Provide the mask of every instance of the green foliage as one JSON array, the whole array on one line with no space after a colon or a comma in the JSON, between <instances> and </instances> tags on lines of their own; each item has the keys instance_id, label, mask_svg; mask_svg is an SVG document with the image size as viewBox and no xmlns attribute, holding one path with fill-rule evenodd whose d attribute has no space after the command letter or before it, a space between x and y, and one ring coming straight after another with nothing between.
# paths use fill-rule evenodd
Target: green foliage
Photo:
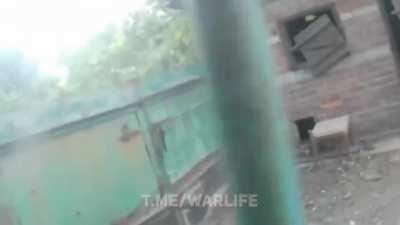
<instances>
[{"instance_id":1,"label":"green foliage","mask_svg":"<svg viewBox=\"0 0 400 225\"><path fill-rule=\"evenodd\" d=\"M1 113L14 111L19 110L29 111L33 105L34 106L39 107L39 105L44 105L53 103L59 99L63 90L63 89L58 86L58 81L54 78L50 78L37 78L31 85L29 89L18 87L8 91L5 89L0 89L0 105L1 103L0 111Z\"/></svg>"},{"instance_id":2,"label":"green foliage","mask_svg":"<svg viewBox=\"0 0 400 225\"><path fill-rule=\"evenodd\" d=\"M0 91L4 93L8 93L12 92L17 89L22 91L31 89L34 81L38 76L38 71L36 65L23 54L19 49L0 49Z\"/></svg>"},{"instance_id":3,"label":"green foliage","mask_svg":"<svg viewBox=\"0 0 400 225\"><path fill-rule=\"evenodd\" d=\"M29 100L25 96L29 95L35 90L35 86L39 79L38 69L34 62L27 58L21 50L10 48L6 48L4 49L0 49L0 105L1 103L0 111L3 112L8 111L12 111L18 108L21 108L27 105Z\"/></svg>"},{"instance_id":4,"label":"green foliage","mask_svg":"<svg viewBox=\"0 0 400 225\"><path fill-rule=\"evenodd\" d=\"M189 18L183 11L171 9L166 6L167 2L156 0L148 0L146 7L138 11L131 13L121 25L109 25L81 48L76 50L72 54L61 56L60 61L69 69L69 77L62 86L56 77L44 76L39 76L39 72L33 63L24 61L22 52L0 52L0 101L1 105L0 112L14 111L28 108L32 105L42 105L67 102L68 98L82 98L94 96L105 89L117 90L133 80L139 80L153 74L168 74L168 72L182 68L196 61L196 57Z\"/></svg>"},{"instance_id":5,"label":"green foliage","mask_svg":"<svg viewBox=\"0 0 400 225\"><path fill-rule=\"evenodd\" d=\"M71 55L65 58L65 62L70 70L69 84L67 88L73 92L90 91L95 91L100 88L107 87L118 87L128 81L140 78L163 71L168 71L178 69L194 62L195 58L194 44L192 38L192 30L189 19L182 11L177 11L169 8L157 1L151 1L145 9L130 14L126 21L120 27L110 26L94 38L83 48Z\"/></svg>"}]
</instances>

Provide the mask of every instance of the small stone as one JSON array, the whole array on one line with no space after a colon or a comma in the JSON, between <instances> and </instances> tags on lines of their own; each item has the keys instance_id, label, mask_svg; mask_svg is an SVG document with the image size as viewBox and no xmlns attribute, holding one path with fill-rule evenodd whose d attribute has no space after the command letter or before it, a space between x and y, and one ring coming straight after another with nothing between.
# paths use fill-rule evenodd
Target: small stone
<instances>
[{"instance_id":1,"label":"small stone","mask_svg":"<svg viewBox=\"0 0 400 225\"><path fill-rule=\"evenodd\" d=\"M348 171L349 170L355 166L355 164L354 160L350 159L348 160L344 160L343 159L342 164L344 171Z\"/></svg>"},{"instance_id":2,"label":"small stone","mask_svg":"<svg viewBox=\"0 0 400 225\"><path fill-rule=\"evenodd\" d=\"M352 197L352 193L350 192L348 192L344 195L344 199L350 199Z\"/></svg>"},{"instance_id":3,"label":"small stone","mask_svg":"<svg viewBox=\"0 0 400 225\"><path fill-rule=\"evenodd\" d=\"M377 169L372 169L372 168L370 169L366 169L366 170L361 172L360 175L364 180L369 181L377 181L381 180L383 176L382 175Z\"/></svg>"},{"instance_id":4,"label":"small stone","mask_svg":"<svg viewBox=\"0 0 400 225\"><path fill-rule=\"evenodd\" d=\"M355 225L357 223L353 220L350 220L349 223L349 225Z\"/></svg>"},{"instance_id":5,"label":"small stone","mask_svg":"<svg viewBox=\"0 0 400 225\"><path fill-rule=\"evenodd\" d=\"M371 143L363 140L362 141L361 140L359 144L361 149L361 150L369 152L370 151L374 150L375 148Z\"/></svg>"},{"instance_id":6,"label":"small stone","mask_svg":"<svg viewBox=\"0 0 400 225\"><path fill-rule=\"evenodd\" d=\"M314 203L311 199L310 201L307 201L305 205L305 208L309 209L314 207Z\"/></svg>"},{"instance_id":7,"label":"small stone","mask_svg":"<svg viewBox=\"0 0 400 225\"><path fill-rule=\"evenodd\" d=\"M328 223L328 224L333 222L333 218L328 216L326 217L324 217L323 220L324 223Z\"/></svg>"},{"instance_id":8,"label":"small stone","mask_svg":"<svg viewBox=\"0 0 400 225\"><path fill-rule=\"evenodd\" d=\"M355 203L354 200L350 199L347 201L347 205L350 207L354 206ZM355 212L354 215L357 215L358 213L359 212Z\"/></svg>"},{"instance_id":9,"label":"small stone","mask_svg":"<svg viewBox=\"0 0 400 225\"><path fill-rule=\"evenodd\" d=\"M315 165L314 164L310 165L307 169L307 172L313 172L315 168Z\"/></svg>"},{"instance_id":10,"label":"small stone","mask_svg":"<svg viewBox=\"0 0 400 225\"><path fill-rule=\"evenodd\" d=\"M348 180L342 179L337 182L340 184L346 185L348 182L346 181Z\"/></svg>"}]
</instances>

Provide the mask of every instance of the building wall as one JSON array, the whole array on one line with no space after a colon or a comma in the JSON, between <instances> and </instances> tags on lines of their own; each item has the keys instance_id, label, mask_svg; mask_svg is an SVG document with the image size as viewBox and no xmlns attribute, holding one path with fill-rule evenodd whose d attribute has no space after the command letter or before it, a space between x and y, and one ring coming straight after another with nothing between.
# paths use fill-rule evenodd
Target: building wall
<instances>
[{"instance_id":1,"label":"building wall","mask_svg":"<svg viewBox=\"0 0 400 225\"><path fill-rule=\"evenodd\" d=\"M335 117L345 114L351 114L351 127L354 139L358 140L389 132L395 131L400 128L400 89L395 61L390 47L389 38L381 11L376 0L299 0L295 1L283 0L266 5L266 19L271 35L268 41L275 54L275 59L279 73L279 78L289 118L293 121L304 117L313 116L318 120ZM318 5L326 4L330 2L334 2L345 30L350 55L331 68L328 72L316 77L304 71L290 71L278 30L278 22L284 18L314 7Z\"/></svg>"},{"instance_id":2,"label":"building wall","mask_svg":"<svg viewBox=\"0 0 400 225\"><path fill-rule=\"evenodd\" d=\"M121 127L125 124L133 126L135 121L126 116L121 116L120 118L107 121L69 132L57 137L43 137L19 144L6 156L0 158L0 166L1 174L0 178L2 199L0 203L12 219L9 225L25 224L27 225L80 224L84 225L89 224L109 225L112 220L126 215L139 203L141 194L156 191L156 185L153 173L145 151L140 134L134 136L128 141L121 141Z\"/></svg>"},{"instance_id":3,"label":"building wall","mask_svg":"<svg viewBox=\"0 0 400 225\"><path fill-rule=\"evenodd\" d=\"M141 127L135 115L138 105L133 105L128 107L82 120L39 135L26 138L12 144L0 146L0 225L72 225L108 225L131 214L142 200L142 195L156 193L158 188L151 163L146 152ZM146 100L140 107L146 107L150 122L154 124L160 124L165 130L167 150L165 154L166 168L172 180L176 180L186 173L197 163L220 146L220 139L215 124L215 118L211 102L203 85L197 83L192 85L183 85L169 89L167 94L163 92ZM124 126L129 128L127 133L122 132Z\"/></svg>"}]
</instances>

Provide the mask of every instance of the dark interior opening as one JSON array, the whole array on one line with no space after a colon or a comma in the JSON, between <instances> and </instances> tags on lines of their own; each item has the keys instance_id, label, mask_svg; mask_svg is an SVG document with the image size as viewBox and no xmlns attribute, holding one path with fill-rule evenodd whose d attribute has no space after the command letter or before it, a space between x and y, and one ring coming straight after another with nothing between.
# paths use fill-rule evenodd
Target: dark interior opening
<instances>
[{"instance_id":1,"label":"dark interior opening","mask_svg":"<svg viewBox=\"0 0 400 225\"><path fill-rule=\"evenodd\" d=\"M300 140L303 141L307 141L311 138L310 137L309 131L313 129L316 123L314 117L307 117L295 121L297 128Z\"/></svg>"},{"instance_id":2,"label":"dark interior opening","mask_svg":"<svg viewBox=\"0 0 400 225\"><path fill-rule=\"evenodd\" d=\"M297 63L302 63L306 62L306 58L305 57L301 51L294 51L293 53L293 57L294 57Z\"/></svg>"},{"instance_id":3,"label":"dark interior opening","mask_svg":"<svg viewBox=\"0 0 400 225\"><path fill-rule=\"evenodd\" d=\"M317 10L313 12L302 14L286 22L285 22L284 26L288 35L289 39L290 42L292 46L295 45L294 38L297 34L303 30L308 27L308 25L312 23L316 20L321 16L326 14L330 19L335 26L338 26L337 22L334 16L333 12L331 8L325 8L327 9ZM311 20L306 19L308 16L312 16L315 17Z\"/></svg>"},{"instance_id":4,"label":"dark interior opening","mask_svg":"<svg viewBox=\"0 0 400 225\"><path fill-rule=\"evenodd\" d=\"M393 4L392 6L391 0L383 0L383 8L385 12L384 12L387 16L389 26L392 33L392 37L394 41L394 48L398 55L400 52L400 19L395 15L391 14L391 13L394 9Z\"/></svg>"}]
</instances>

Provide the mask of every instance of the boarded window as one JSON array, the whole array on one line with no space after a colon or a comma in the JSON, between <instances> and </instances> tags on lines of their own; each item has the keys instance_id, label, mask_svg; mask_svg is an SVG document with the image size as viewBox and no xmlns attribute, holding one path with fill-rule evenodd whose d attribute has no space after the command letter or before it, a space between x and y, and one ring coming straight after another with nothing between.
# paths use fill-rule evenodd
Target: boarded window
<instances>
[{"instance_id":1,"label":"boarded window","mask_svg":"<svg viewBox=\"0 0 400 225\"><path fill-rule=\"evenodd\" d=\"M313 11L300 14L284 22L285 36L284 34L283 40L286 45L292 69L305 69L310 70L313 74L318 75L322 73L337 63L349 52L347 48L345 35L343 30L340 25L339 17L334 9L333 4L329 6L321 9L317 9Z\"/></svg>"}]
</instances>

